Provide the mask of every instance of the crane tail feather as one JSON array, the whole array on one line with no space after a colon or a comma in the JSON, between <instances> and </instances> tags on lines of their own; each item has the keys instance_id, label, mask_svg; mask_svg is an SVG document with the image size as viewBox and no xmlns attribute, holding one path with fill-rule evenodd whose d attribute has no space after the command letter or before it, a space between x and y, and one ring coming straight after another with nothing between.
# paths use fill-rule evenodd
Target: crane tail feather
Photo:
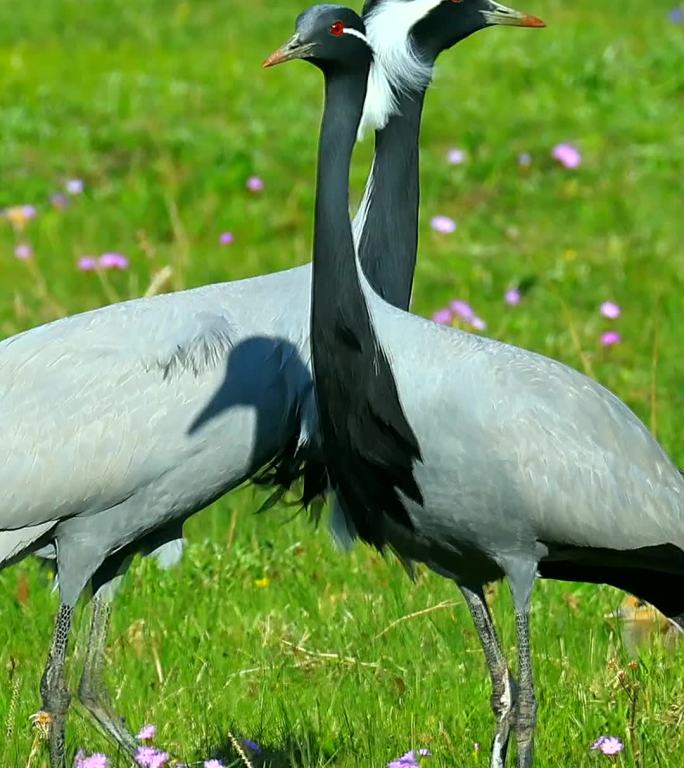
<instances>
[{"instance_id":1,"label":"crane tail feather","mask_svg":"<svg viewBox=\"0 0 684 768\"><path fill-rule=\"evenodd\" d=\"M3 568L19 560L45 543L45 537L57 524L53 521L34 526L26 527L15 530L0 530L0 568Z\"/></svg>"}]
</instances>

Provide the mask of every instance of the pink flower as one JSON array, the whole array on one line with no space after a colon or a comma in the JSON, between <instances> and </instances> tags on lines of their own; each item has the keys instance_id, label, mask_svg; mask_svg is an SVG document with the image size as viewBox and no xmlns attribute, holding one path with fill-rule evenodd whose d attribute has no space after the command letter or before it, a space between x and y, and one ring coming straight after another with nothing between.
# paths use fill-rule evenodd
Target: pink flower
<instances>
[{"instance_id":1,"label":"pink flower","mask_svg":"<svg viewBox=\"0 0 684 768\"><path fill-rule=\"evenodd\" d=\"M439 215L432 218L431 223L432 229L437 232L443 234L450 234L456 231L457 227L457 224L454 220L447 216Z\"/></svg>"},{"instance_id":2,"label":"pink flower","mask_svg":"<svg viewBox=\"0 0 684 768\"><path fill-rule=\"evenodd\" d=\"M466 154L464 150L457 148L450 148L447 153L447 159L449 164L454 165L459 165L465 162Z\"/></svg>"},{"instance_id":3,"label":"pink flower","mask_svg":"<svg viewBox=\"0 0 684 768\"><path fill-rule=\"evenodd\" d=\"M67 208L69 204L69 200L64 194L60 193L54 193L50 196L50 200L54 208L61 210Z\"/></svg>"},{"instance_id":4,"label":"pink flower","mask_svg":"<svg viewBox=\"0 0 684 768\"><path fill-rule=\"evenodd\" d=\"M14 254L17 259L24 260L29 260L33 255L33 251L32 247L28 244L24 243L20 243L15 247Z\"/></svg>"},{"instance_id":5,"label":"pink flower","mask_svg":"<svg viewBox=\"0 0 684 768\"><path fill-rule=\"evenodd\" d=\"M611 301L606 301L601 304L600 308L600 312L603 317L610 319L616 319L620 317L621 313L621 309L619 305Z\"/></svg>"},{"instance_id":6,"label":"pink flower","mask_svg":"<svg viewBox=\"0 0 684 768\"><path fill-rule=\"evenodd\" d=\"M465 301L457 299L450 303L450 309L458 318L467 322L470 322L474 319L475 315L474 311L470 305Z\"/></svg>"},{"instance_id":7,"label":"pink flower","mask_svg":"<svg viewBox=\"0 0 684 768\"><path fill-rule=\"evenodd\" d=\"M481 331L486 329L487 324L483 319L476 315L469 303L463 300L458 299L450 302L450 309L453 316L477 330Z\"/></svg>"},{"instance_id":8,"label":"pink flower","mask_svg":"<svg viewBox=\"0 0 684 768\"><path fill-rule=\"evenodd\" d=\"M124 270L128 268L129 264L127 257L118 253L113 252L109 253L106 253L100 256L99 261L100 268L105 269L115 269Z\"/></svg>"},{"instance_id":9,"label":"pink flower","mask_svg":"<svg viewBox=\"0 0 684 768\"><path fill-rule=\"evenodd\" d=\"M591 747L591 750L599 750L606 755L615 755L622 751L624 747L622 742L619 738L610 736L601 736L595 741Z\"/></svg>"},{"instance_id":10,"label":"pink flower","mask_svg":"<svg viewBox=\"0 0 684 768\"><path fill-rule=\"evenodd\" d=\"M521 298L521 294L519 288L512 288L507 290L504 297L506 304L512 306L516 306L520 304Z\"/></svg>"},{"instance_id":11,"label":"pink flower","mask_svg":"<svg viewBox=\"0 0 684 768\"><path fill-rule=\"evenodd\" d=\"M264 183L262 179L258 176L251 176L246 183L246 187L250 192L257 193L262 192L264 188Z\"/></svg>"},{"instance_id":12,"label":"pink flower","mask_svg":"<svg viewBox=\"0 0 684 768\"><path fill-rule=\"evenodd\" d=\"M68 194L73 195L79 195L83 193L84 187L84 182L80 179L75 178L67 180L65 184L65 188Z\"/></svg>"},{"instance_id":13,"label":"pink flower","mask_svg":"<svg viewBox=\"0 0 684 768\"><path fill-rule=\"evenodd\" d=\"M74 768L109 768L110 762L106 755L99 753L95 753L87 757L83 751L80 751L76 756Z\"/></svg>"},{"instance_id":14,"label":"pink flower","mask_svg":"<svg viewBox=\"0 0 684 768\"><path fill-rule=\"evenodd\" d=\"M227 231L220 234L219 239L219 243L222 245L229 245L233 244L235 238L232 232Z\"/></svg>"},{"instance_id":15,"label":"pink flower","mask_svg":"<svg viewBox=\"0 0 684 768\"><path fill-rule=\"evenodd\" d=\"M619 332L610 330L603 333L600 338L601 345L605 347L610 347L621 343L621 336Z\"/></svg>"},{"instance_id":16,"label":"pink flower","mask_svg":"<svg viewBox=\"0 0 684 768\"><path fill-rule=\"evenodd\" d=\"M144 768L163 768L169 760L169 754L148 746L138 747L135 757L136 762Z\"/></svg>"},{"instance_id":17,"label":"pink flower","mask_svg":"<svg viewBox=\"0 0 684 768\"><path fill-rule=\"evenodd\" d=\"M140 731L137 735L137 740L148 740L153 739L156 735L157 730L155 725L150 724L146 724Z\"/></svg>"},{"instance_id":18,"label":"pink flower","mask_svg":"<svg viewBox=\"0 0 684 768\"><path fill-rule=\"evenodd\" d=\"M420 768L420 757L431 757L431 752L426 749L421 749L419 750L412 750L406 753L402 756L392 761L388 764L387 768Z\"/></svg>"},{"instance_id":19,"label":"pink flower","mask_svg":"<svg viewBox=\"0 0 684 768\"><path fill-rule=\"evenodd\" d=\"M436 311L433 315L432 320L436 323L446 325L450 325L452 320L452 315L451 311L447 308Z\"/></svg>"},{"instance_id":20,"label":"pink flower","mask_svg":"<svg viewBox=\"0 0 684 768\"><path fill-rule=\"evenodd\" d=\"M575 169L581 165L582 159L579 149L574 145L567 143L562 143L554 146L551 153L553 158L566 168L571 169Z\"/></svg>"},{"instance_id":21,"label":"pink flower","mask_svg":"<svg viewBox=\"0 0 684 768\"><path fill-rule=\"evenodd\" d=\"M82 256L77 262L77 268L81 271L93 271L97 270L98 266L98 262L94 257L88 256Z\"/></svg>"}]
</instances>

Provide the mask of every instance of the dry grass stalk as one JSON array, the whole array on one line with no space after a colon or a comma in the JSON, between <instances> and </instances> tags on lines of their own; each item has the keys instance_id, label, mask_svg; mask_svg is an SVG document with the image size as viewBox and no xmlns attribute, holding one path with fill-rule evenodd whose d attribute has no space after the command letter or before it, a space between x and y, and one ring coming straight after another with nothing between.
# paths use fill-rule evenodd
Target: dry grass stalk
<instances>
[{"instance_id":1,"label":"dry grass stalk","mask_svg":"<svg viewBox=\"0 0 684 768\"><path fill-rule=\"evenodd\" d=\"M248 757L244 750L242 746L232 733L229 732L228 735L230 741L233 747L243 762L246 768L254 768L253 764Z\"/></svg>"}]
</instances>

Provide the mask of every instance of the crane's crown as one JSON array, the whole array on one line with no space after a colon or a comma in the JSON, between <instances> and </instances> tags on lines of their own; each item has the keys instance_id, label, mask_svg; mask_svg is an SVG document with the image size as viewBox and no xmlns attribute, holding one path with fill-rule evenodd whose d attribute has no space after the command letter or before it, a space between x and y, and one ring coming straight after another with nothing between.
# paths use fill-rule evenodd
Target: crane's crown
<instances>
[{"instance_id":1,"label":"crane's crown","mask_svg":"<svg viewBox=\"0 0 684 768\"><path fill-rule=\"evenodd\" d=\"M297 58L305 59L324 68L331 64L347 66L367 66L372 56L372 52L367 40L364 22L352 9L340 5L323 4L313 6L302 13L296 20L295 33L287 43L264 62L264 66L270 66Z\"/></svg>"}]
</instances>

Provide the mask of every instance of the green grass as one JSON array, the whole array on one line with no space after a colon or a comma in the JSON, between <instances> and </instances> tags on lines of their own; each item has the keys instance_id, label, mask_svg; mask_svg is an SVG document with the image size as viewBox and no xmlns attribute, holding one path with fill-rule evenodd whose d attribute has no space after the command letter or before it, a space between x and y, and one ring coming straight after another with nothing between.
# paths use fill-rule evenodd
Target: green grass
<instances>
[{"instance_id":1,"label":"green grass","mask_svg":"<svg viewBox=\"0 0 684 768\"><path fill-rule=\"evenodd\" d=\"M478 34L444 57L424 118L421 247L413 310L427 315L456 296L470 300L497 337L549 354L594 375L624 398L653 429L674 460L684 464L683 411L684 218L681 213L684 148L681 114L684 103L683 28L668 21L669 2L528 0L525 8L550 23L544 32L499 29ZM39 216L20 234L0 220L0 334L8 335L52 318L143 293L158 270L171 265L174 289L303 264L309 258L315 144L321 104L319 73L297 64L264 73L258 63L291 33L296 1L43 0L0 4L0 208L25 202L40 205ZM160 726L159 742L186 760L197 760L228 743L228 732L262 741L274 766L379 766L413 746L431 747L436 766L484 766L492 727L486 669L465 607L450 583L425 572L412 585L396 562L360 548L348 557L334 551L324 530L315 531L285 510L255 519L256 498L247 488L221 501L188 525L192 543L181 567L164 574L152 563L136 563L124 585L114 616L108 671L117 706L134 727L151 720ZM669 768L684 766L684 661L655 642L643 649L635 670L615 628L603 617L622 597L608 588L542 583L535 592L532 623L539 696L538 766L570 768L612 763L587 749L597 735L611 732L628 742L616 765ZM27 717L39 707L38 682L57 602L45 572L29 561L0 574L0 765L25 767L34 737ZM118 250L131 258L131 270L99 277L75 270L78 256ZM69 748L110 749L75 705L69 723ZM52 209L46 200L70 177L85 178L87 189L64 212ZM577 142L584 162L574 173L555 166L548 153L560 141ZM493 608L511 654L514 638L508 594L499 590ZM520 308L507 309L501 299L506 287L529 277L535 282ZM79 612L70 675L76 687L88 614ZM449 238L432 233L428 221L439 212L458 218L459 230ZM617 299L625 313L614 325L600 319L596 306L605 299ZM597 344L600 331L615 326L623 333L623 344L607 353ZM443 161L449 146L466 148L469 161L455 169ZM616 683L616 668L639 686L634 713L626 690ZM12 256L17 242L31 242L37 255L27 266ZM265 178L266 190L258 197L245 191L245 181L253 172ZM361 148L353 184L360 192L370 151ZM14 734L2 742L15 687ZM216 240L223 229L235 232L236 244L222 249ZM529 171L519 169L516 156L526 150L535 158Z\"/></svg>"}]
</instances>

